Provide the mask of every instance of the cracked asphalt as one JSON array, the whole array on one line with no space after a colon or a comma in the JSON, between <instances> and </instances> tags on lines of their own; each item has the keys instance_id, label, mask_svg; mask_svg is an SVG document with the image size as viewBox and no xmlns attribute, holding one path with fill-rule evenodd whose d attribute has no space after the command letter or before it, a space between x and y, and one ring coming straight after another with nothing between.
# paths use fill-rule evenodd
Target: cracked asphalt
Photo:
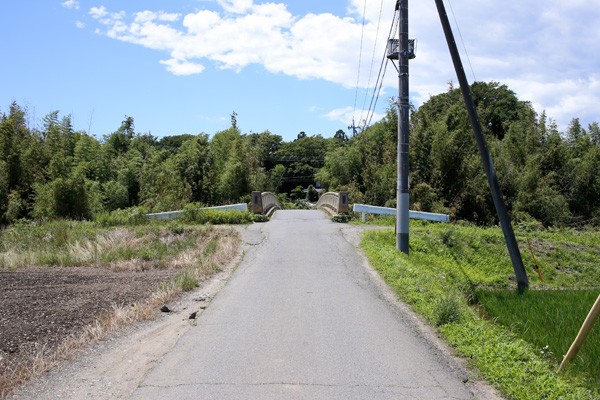
<instances>
[{"instance_id":1,"label":"cracked asphalt","mask_svg":"<svg viewBox=\"0 0 600 400\"><path fill-rule=\"evenodd\" d=\"M362 264L360 256L341 234L340 225L332 222L322 211L277 211L269 223L251 225L246 232L246 242L251 245L233 276L198 319L196 326L185 333L170 352L147 374L134 393L134 399L464 399L473 399L474 395L465 384L466 374L452 361L422 339L414 328L381 295Z\"/></svg>"}]
</instances>

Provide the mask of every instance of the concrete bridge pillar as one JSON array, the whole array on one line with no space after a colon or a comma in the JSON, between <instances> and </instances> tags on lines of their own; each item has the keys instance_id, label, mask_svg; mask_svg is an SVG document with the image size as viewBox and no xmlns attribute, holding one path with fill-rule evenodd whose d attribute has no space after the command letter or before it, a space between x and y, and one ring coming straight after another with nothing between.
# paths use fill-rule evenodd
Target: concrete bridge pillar
<instances>
[{"instance_id":1,"label":"concrete bridge pillar","mask_svg":"<svg viewBox=\"0 0 600 400\"><path fill-rule=\"evenodd\" d=\"M348 192L339 192L339 198L338 213L344 213L348 212L349 208L348 203Z\"/></svg>"},{"instance_id":2,"label":"concrete bridge pillar","mask_svg":"<svg viewBox=\"0 0 600 400\"><path fill-rule=\"evenodd\" d=\"M262 214L263 212L262 197L262 193L259 191L253 191L252 194L252 211L257 214Z\"/></svg>"}]
</instances>

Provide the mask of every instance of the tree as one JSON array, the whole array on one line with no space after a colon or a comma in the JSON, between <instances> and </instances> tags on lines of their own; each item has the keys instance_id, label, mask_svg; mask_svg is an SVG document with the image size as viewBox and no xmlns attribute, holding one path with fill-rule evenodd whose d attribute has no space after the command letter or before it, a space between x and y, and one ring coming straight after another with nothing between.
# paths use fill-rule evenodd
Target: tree
<instances>
[{"instance_id":1,"label":"tree","mask_svg":"<svg viewBox=\"0 0 600 400\"><path fill-rule=\"evenodd\" d=\"M237 130L238 129L237 124L237 115L238 115L234 110L231 115L231 126L232 128Z\"/></svg>"},{"instance_id":2,"label":"tree","mask_svg":"<svg viewBox=\"0 0 600 400\"><path fill-rule=\"evenodd\" d=\"M588 130L592 143L597 146L600 146L600 127L598 123L599 122L594 122L590 124L589 123Z\"/></svg>"},{"instance_id":3,"label":"tree","mask_svg":"<svg viewBox=\"0 0 600 400\"><path fill-rule=\"evenodd\" d=\"M121 124L121 127L119 128L119 132L123 133L129 140L133 139L135 135L134 127L134 120L132 117L125 115L124 119Z\"/></svg>"},{"instance_id":4,"label":"tree","mask_svg":"<svg viewBox=\"0 0 600 400\"><path fill-rule=\"evenodd\" d=\"M337 130L333 138L339 141L344 142L348 141L348 137L347 137L345 132L341 129Z\"/></svg>"}]
</instances>

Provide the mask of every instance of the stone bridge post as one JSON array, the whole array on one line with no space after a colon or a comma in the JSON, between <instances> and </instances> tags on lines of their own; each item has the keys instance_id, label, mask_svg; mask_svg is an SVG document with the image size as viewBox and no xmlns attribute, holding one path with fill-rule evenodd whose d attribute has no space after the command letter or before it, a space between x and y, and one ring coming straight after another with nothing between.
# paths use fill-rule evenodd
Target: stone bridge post
<instances>
[{"instance_id":1,"label":"stone bridge post","mask_svg":"<svg viewBox=\"0 0 600 400\"><path fill-rule=\"evenodd\" d=\"M348 198L348 192L339 192L339 198L338 213L345 213L349 211Z\"/></svg>"},{"instance_id":2,"label":"stone bridge post","mask_svg":"<svg viewBox=\"0 0 600 400\"><path fill-rule=\"evenodd\" d=\"M253 191L252 194L252 211L256 214L262 214L263 212L262 197L262 193L259 191Z\"/></svg>"}]
</instances>

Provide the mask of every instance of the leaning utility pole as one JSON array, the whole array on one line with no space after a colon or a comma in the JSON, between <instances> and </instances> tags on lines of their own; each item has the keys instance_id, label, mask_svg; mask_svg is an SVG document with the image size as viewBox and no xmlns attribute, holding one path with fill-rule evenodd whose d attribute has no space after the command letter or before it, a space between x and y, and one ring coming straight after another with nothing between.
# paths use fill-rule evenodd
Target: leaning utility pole
<instances>
[{"instance_id":1,"label":"leaning utility pole","mask_svg":"<svg viewBox=\"0 0 600 400\"><path fill-rule=\"evenodd\" d=\"M399 40L391 39L388 44L388 59L399 59L399 83L398 122L397 197L396 230L396 249L408 254L409 250L409 113L410 109L409 98L409 59L414 58L414 40L408 40L408 0L398 0L396 4L396 11L399 11Z\"/></svg>"},{"instance_id":2,"label":"leaning utility pole","mask_svg":"<svg viewBox=\"0 0 600 400\"><path fill-rule=\"evenodd\" d=\"M442 25L460 85L473 131L491 191L494 203L517 279L519 290L527 289L529 285L528 280L521 256L511 223L501 191L498 180L482 129L481 125L459 54L444 5L442 0L435 0Z\"/></svg>"}]
</instances>

